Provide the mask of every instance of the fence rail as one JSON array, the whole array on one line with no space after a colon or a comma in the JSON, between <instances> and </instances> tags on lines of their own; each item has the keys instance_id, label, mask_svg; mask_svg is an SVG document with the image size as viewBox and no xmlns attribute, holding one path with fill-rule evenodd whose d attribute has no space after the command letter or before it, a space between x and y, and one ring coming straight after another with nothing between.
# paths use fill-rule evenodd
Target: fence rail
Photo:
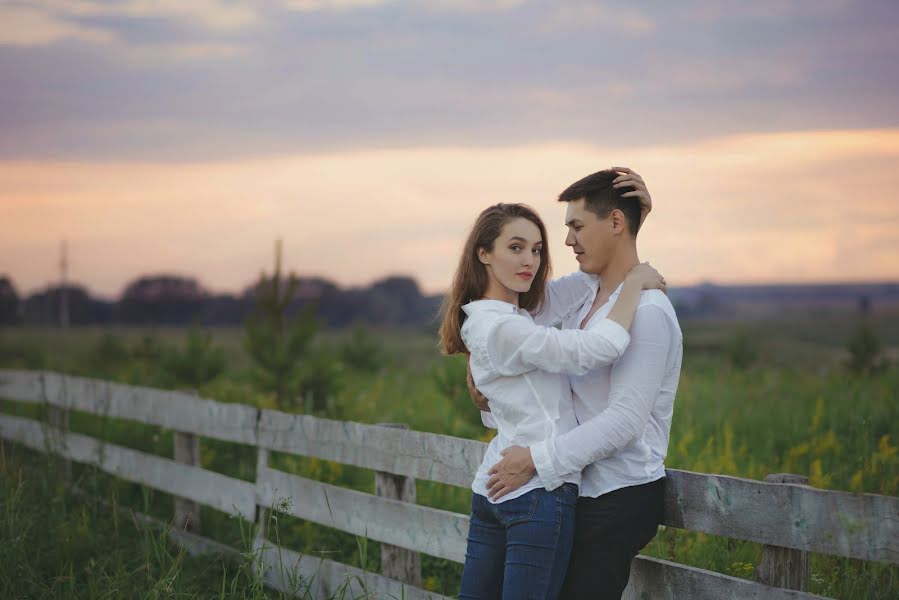
<instances>
[{"instance_id":1,"label":"fence rail","mask_svg":"<svg viewBox=\"0 0 899 600\"><path fill-rule=\"evenodd\" d=\"M189 464L119 446L30 419L0 414L0 437L37 450L54 452L69 460L95 465L105 472L253 521L264 524L264 513L285 498L292 501L282 508L291 515L408 550L460 562L464 561L468 516L313 481L269 467L270 451L315 457L401 476L467 488L484 454L485 443L398 428L325 419L203 399L189 393L157 390L46 372L0 370L0 398L140 422L186 434L257 446L258 456L255 482L239 480ZM776 483L668 469L666 481L664 525L765 544L773 547L898 564L899 560L899 497L820 490L803 485ZM637 556L625 598L819 598L814 595L727 576L663 560ZM315 590L324 596L350 579L378 597L435 598L441 597L389 578L279 548L261 536L256 542L266 560L265 581L284 590L289 581L284 569L305 577L315 572Z\"/></svg>"}]
</instances>

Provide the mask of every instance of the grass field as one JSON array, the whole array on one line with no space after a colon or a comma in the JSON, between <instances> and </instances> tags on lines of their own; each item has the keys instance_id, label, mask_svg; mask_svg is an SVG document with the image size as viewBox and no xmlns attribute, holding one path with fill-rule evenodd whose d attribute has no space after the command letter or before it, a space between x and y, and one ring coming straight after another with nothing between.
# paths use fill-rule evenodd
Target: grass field
<instances>
[{"instance_id":1,"label":"grass field","mask_svg":"<svg viewBox=\"0 0 899 600\"><path fill-rule=\"evenodd\" d=\"M899 337L899 314L874 314L871 321L894 366L872 377L852 376L845 370L846 344L856 326L855 317L786 317L780 320L745 323L702 321L684 322L685 357L666 464L672 468L757 478L776 472L806 473L815 487L899 496L899 368L895 367ZM251 598L263 596L245 569L181 556L153 532L113 518L107 505L66 497L45 460L6 446L0 490L0 514L5 519L0 536L0 597L82 598L104 597ZM376 369L364 369L338 359L341 348L353 341L349 332L320 334L316 344L334 357L339 383L324 412L331 418L369 422L402 422L414 429L477 439L489 439L464 389L464 363L438 355L433 334L426 331L370 331L379 353ZM167 349L183 344L184 329L54 330L0 329L0 367L42 368L152 386L161 381L150 347ZM750 579L762 551L759 545L665 528L643 553ZM811 592L839 598L899 598L899 568L817 555L811 559ZM277 521L281 542L289 547L378 570L379 544L364 544L350 535L281 515ZM223 350L226 370L199 390L205 398L273 407L273 399L253 388L241 328L213 330L214 343ZM170 519L172 498L76 466L75 477L99 499ZM171 432L116 420L104 421L73 413L71 429L171 457ZM374 486L372 471L275 453L273 461L280 469L370 492ZM203 467L252 481L255 468L254 449L203 439ZM466 513L470 496L464 489L418 481L419 503ZM243 549L247 537L239 522L213 510L202 509L203 534ZM446 561L422 557L426 587L448 595L456 594L461 567ZM35 409L7 401L4 411L33 415Z\"/></svg>"}]
</instances>

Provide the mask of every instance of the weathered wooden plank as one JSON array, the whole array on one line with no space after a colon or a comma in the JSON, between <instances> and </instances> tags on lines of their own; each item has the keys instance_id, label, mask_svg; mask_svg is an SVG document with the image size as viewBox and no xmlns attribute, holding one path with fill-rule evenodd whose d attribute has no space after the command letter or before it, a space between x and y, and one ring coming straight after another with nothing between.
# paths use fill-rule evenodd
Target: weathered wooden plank
<instances>
[{"instance_id":1,"label":"weathered wooden plank","mask_svg":"<svg viewBox=\"0 0 899 600\"><path fill-rule=\"evenodd\" d=\"M341 563L308 555L303 555L292 550L277 546L266 540L254 548L264 566L264 583L284 593L293 593L305 598L329 598L334 597L403 600L451 600L447 597ZM341 590L346 590L345 595L338 595Z\"/></svg>"},{"instance_id":2,"label":"weathered wooden plank","mask_svg":"<svg viewBox=\"0 0 899 600\"><path fill-rule=\"evenodd\" d=\"M640 555L633 560L629 584L621 600L746 600L750 599L767 600L826 600L825 597L803 592L778 588L664 560Z\"/></svg>"},{"instance_id":3,"label":"weathered wooden plank","mask_svg":"<svg viewBox=\"0 0 899 600\"><path fill-rule=\"evenodd\" d=\"M138 522L155 529L166 531L168 536L171 541L183 547L190 556L209 554L213 554L221 556L231 561L237 561L242 559L242 554L238 549L194 533L176 528L154 517L132 511L128 511Z\"/></svg>"},{"instance_id":4,"label":"weathered wooden plank","mask_svg":"<svg viewBox=\"0 0 899 600\"><path fill-rule=\"evenodd\" d=\"M75 485L68 489L75 496L86 502L96 502L112 510L116 510L119 514L128 519L133 519L137 524L147 526L154 529L167 532L169 539L183 547L189 555L209 554L219 555L231 561L241 560L243 556L238 549L200 535L177 529L170 523L121 505L115 505L103 499L95 498Z\"/></svg>"},{"instance_id":5,"label":"weathered wooden plank","mask_svg":"<svg viewBox=\"0 0 899 600\"><path fill-rule=\"evenodd\" d=\"M51 438L56 437L60 440L57 450L64 457L82 463L94 464L104 471L117 477L146 485L158 490L193 500L230 514L237 514L250 521L254 520L255 506L255 486L251 483L199 468L180 464L168 459L107 443L80 434L60 432L31 419L0 415L0 436L39 451L46 451Z\"/></svg>"},{"instance_id":6,"label":"weathered wooden plank","mask_svg":"<svg viewBox=\"0 0 899 600\"><path fill-rule=\"evenodd\" d=\"M857 494L817 489L799 485L767 483L734 477L668 470L665 494L665 525L782 547L860 559L899 563L899 498L870 494Z\"/></svg>"},{"instance_id":7,"label":"weathered wooden plank","mask_svg":"<svg viewBox=\"0 0 899 600\"><path fill-rule=\"evenodd\" d=\"M283 512L373 540L459 562L464 561L468 528L468 516L438 509L409 504L307 479L267 468L257 474L257 502L261 505L277 508L286 502Z\"/></svg>"},{"instance_id":8,"label":"weathered wooden plank","mask_svg":"<svg viewBox=\"0 0 899 600\"><path fill-rule=\"evenodd\" d=\"M31 371L2 369L0 372L0 397L21 402L40 403L43 397L42 384L39 371Z\"/></svg>"},{"instance_id":9,"label":"weathered wooden plank","mask_svg":"<svg viewBox=\"0 0 899 600\"><path fill-rule=\"evenodd\" d=\"M201 398L192 393L177 391L168 391L114 383L100 380L43 372L39 373L0 371L0 394L14 399L38 402L45 401L52 406L116 418L126 419L226 441L254 444L258 409L243 404L223 403Z\"/></svg>"},{"instance_id":10,"label":"weathered wooden plank","mask_svg":"<svg viewBox=\"0 0 899 600\"><path fill-rule=\"evenodd\" d=\"M273 450L315 457L361 467L464 487L470 486L473 476L482 461L486 443L443 435L396 429L358 423L325 419L306 415L298 415L263 409L259 419L258 443Z\"/></svg>"}]
</instances>

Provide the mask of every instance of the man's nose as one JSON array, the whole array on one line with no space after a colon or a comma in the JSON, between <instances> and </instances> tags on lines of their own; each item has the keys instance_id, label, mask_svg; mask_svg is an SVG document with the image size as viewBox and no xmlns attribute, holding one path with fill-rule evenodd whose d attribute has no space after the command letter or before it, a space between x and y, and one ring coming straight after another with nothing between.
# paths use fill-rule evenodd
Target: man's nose
<instances>
[{"instance_id":1,"label":"man's nose","mask_svg":"<svg viewBox=\"0 0 899 600\"><path fill-rule=\"evenodd\" d=\"M575 244L575 238L573 232L569 231L569 232L566 237L565 242L566 246L572 246L572 248Z\"/></svg>"}]
</instances>

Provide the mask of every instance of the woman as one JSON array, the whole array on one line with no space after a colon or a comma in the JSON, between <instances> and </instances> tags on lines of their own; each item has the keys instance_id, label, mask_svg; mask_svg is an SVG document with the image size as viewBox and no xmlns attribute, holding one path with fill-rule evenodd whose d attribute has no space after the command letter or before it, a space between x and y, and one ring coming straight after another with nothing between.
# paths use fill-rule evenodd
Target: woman
<instances>
[{"instance_id":1,"label":"woman","mask_svg":"<svg viewBox=\"0 0 899 600\"><path fill-rule=\"evenodd\" d=\"M473 482L472 513L460 599L557 599L567 567L572 541L579 475L571 475L562 486L548 492L537 478L495 502L487 498L488 467L499 461L501 450L512 445L528 446L575 427L572 416L560 417L559 402L571 402L570 389L561 373L581 374L617 360L630 342L628 333L642 289L666 287L658 273L647 265L638 265L628 274L615 307L598 326L589 330L561 330L536 325L529 312L540 313L550 269L545 226L534 211L523 204L499 204L482 211L468 237L444 308L439 340L445 354L470 353L470 365L475 384L487 398L499 433L491 442ZM554 297L553 312L562 312L566 307ZM570 308L583 299L569 298Z\"/></svg>"}]
</instances>

